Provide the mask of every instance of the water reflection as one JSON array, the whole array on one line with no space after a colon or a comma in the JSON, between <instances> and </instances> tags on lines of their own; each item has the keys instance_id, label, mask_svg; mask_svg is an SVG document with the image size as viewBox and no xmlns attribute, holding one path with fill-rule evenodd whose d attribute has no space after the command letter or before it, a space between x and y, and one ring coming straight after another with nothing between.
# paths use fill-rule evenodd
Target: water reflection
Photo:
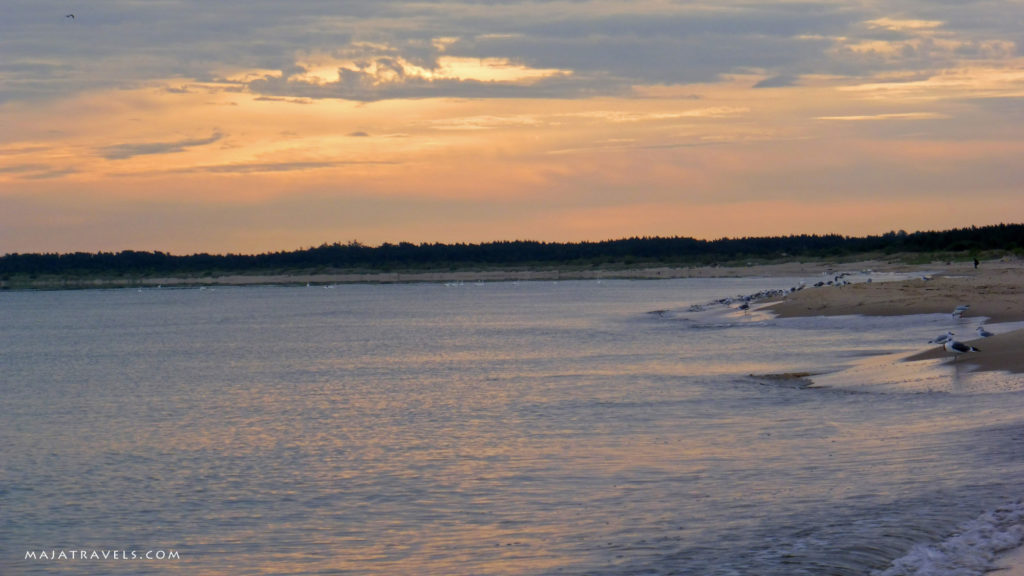
<instances>
[{"instance_id":1,"label":"water reflection","mask_svg":"<svg viewBox=\"0 0 1024 576\"><path fill-rule=\"evenodd\" d=\"M182 561L165 565L98 566L108 573L296 574L329 572L367 574L775 574L866 573L914 542L939 537L1015 491L1024 477L1019 460L977 450L979 423L1015 430L1024 401L1010 392L1020 381L977 374L944 360L904 363L896 353L919 331L932 336L934 325L861 319L783 321L730 311L720 319L645 314L651 309L687 309L690 283L607 283L476 287L471 291L434 286L343 287L333 290L267 289L133 293L130 307L121 293L47 295L48 302L12 311L2 334L7 366L2 480L0 542L5 550L37 541L47 545L163 547L182 550ZM814 388L749 377L757 373L815 371ZM49 574L53 566L26 565L24 574ZM708 289L715 294L752 291L732 285ZM95 573L92 566L67 568L67 573ZM709 294L693 292L692 301L707 302Z\"/></svg>"}]
</instances>

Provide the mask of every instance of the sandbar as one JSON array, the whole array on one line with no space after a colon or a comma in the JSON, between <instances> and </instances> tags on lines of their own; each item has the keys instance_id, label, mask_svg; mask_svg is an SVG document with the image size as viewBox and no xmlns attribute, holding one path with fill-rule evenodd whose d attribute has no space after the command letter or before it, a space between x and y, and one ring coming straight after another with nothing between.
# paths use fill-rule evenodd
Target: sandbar
<instances>
[{"instance_id":1,"label":"sandbar","mask_svg":"<svg viewBox=\"0 0 1024 576\"><path fill-rule=\"evenodd\" d=\"M781 317L851 315L902 315L944 313L951 314L957 306L967 304L970 308L961 316L969 326L956 339L981 349L958 360L981 369L1024 373L1024 330L1017 330L982 339L977 336L974 327L979 322L995 323L1024 321L1024 261L1015 257L983 262L976 268L970 263L909 267L902 271L909 275L903 280L809 287L789 294L782 301L768 305L766 309ZM948 353L938 345L906 358L910 361L949 357Z\"/></svg>"}]
</instances>

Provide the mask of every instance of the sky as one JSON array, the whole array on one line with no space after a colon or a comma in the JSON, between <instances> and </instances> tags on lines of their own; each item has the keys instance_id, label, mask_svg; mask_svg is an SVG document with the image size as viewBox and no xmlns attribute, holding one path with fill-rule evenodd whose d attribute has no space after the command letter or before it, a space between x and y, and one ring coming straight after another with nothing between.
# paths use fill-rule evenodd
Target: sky
<instances>
[{"instance_id":1,"label":"sky","mask_svg":"<svg viewBox=\"0 0 1024 576\"><path fill-rule=\"evenodd\" d=\"M374 246L385 242L594 241L639 236L733 237L800 234L863 235L1024 222L1024 0L630 0L425 0L410 2L379 0L5 0L0 21L0 253L155 250L173 253L260 253L355 241Z\"/></svg>"}]
</instances>

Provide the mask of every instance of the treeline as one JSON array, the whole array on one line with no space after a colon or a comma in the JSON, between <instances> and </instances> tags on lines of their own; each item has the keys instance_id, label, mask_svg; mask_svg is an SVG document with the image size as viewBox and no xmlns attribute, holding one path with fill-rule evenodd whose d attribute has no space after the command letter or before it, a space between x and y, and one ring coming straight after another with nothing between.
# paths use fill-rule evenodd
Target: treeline
<instances>
[{"instance_id":1,"label":"treeline","mask_svg":"<svg viewBox=\"0 0 1024 576\"><path fill-rule=\"evenodd\" d=\"M844 257L870 253L955 253L976 254L987 251L1024 252L1024 224L1001 224L991 226L909 233L902 231L864 237L850 237L839 235L796 235L777 237L753 237L704 240L682 237L642 237L596 242L558 243L531 241L506 241L477 244L439 244L387 243L374 247L357 242L326 244L308 249L249 255L236 254L216 255L207 254L173 255L162 252L132 251L89 253L8 254L0 258L0 276L29 275L189 275L330 270L363 270L370 271L455 269L480 266L505 267L623 264L627 265L646 264L707 265L753 259L808 258Z\"/></svg>"}]
</instances>

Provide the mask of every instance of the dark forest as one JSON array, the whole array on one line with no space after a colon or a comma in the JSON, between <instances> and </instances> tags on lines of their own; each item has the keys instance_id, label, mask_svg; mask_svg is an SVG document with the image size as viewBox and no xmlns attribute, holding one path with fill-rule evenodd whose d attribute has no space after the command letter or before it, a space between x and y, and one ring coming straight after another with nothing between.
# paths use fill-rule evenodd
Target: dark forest
<instances>
[{"instance_id":1,"label":"dark forest","mask_svg":"<svg viewBox=\"0 0 1024 576\"><path fill-rule=\"evenodd\" d=\"M236 254L210 254L174 255L158 251L144 251L8 254L0 257L1 277L49 275L74 276L128 276L280 273L343 270L378 272L398 270L456 270L460 269L622 265L726 265L752 260L843 258L865 255L928 254L959 255L966 258L988 253L1024 254L1024 224L1002 224L940 231L913 232L895 231L876 236L856 237L837 235L796 235L776 237L752 237L705 240L683 237L641 237L593 242L561 243L520 240L475 244L403 243L369 246L356 242L325 244L313 248L250 255Z\"/></svg>"}]
</instances>

